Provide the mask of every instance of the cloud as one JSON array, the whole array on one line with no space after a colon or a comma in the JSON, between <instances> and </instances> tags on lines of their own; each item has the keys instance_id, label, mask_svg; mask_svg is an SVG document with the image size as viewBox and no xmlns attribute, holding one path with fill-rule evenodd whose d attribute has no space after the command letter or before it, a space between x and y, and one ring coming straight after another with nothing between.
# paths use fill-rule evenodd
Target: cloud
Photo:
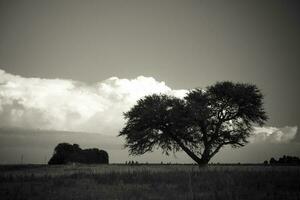
<instances>
[{"instance_id":1,"label":"cloud","mask_svg":"<svg viewBox=\"0 0 300 200\"><path fill-rule=\"evenodd\" d=\"M181 97L185 96L187 90L174 90L167 86L164 82L160 82L151 77L140 76L134 79L121 79L116 77L112 77L98 83L90 84L72 80L54 79L28 78L10 74L0 69L0 127L15 127L37 129L45 129L84 132L92 132L110 135L117 135L119 131L123 126L124 121L122 113L128 110L143 96L155 93L162 93ZM251 142L288 142L294 138L297 132L297 127L285 127L281 128L271 127L255 127L253 136L250 139Z\"/></svg>"},{"instance_id":2,"label":"cloud","mask_svg":"<svg viewBox=\"0 0 300 200\"><path fill-rule=\"evenodd\" d=\"M281 128L273 127L255 127L253 136L250 138L250 142L256 143L259 142L280 143L286 143L292 141L296 136L298 128L297 126L291 126L293 127L287 126Z\"/></svg>"},{"instance_id":3,"label":"cloud","mask_svg":"<svg viewBox=\"0 0 300 200\"><path fill-rule=\"evenodd\" d=\"M151 77L140 76L134 79L121 79L116 77L112 77L103 81L89 85L79 81L56 79L26 78L19 76L10 74L0 69L0 127L9 126L30 128L89 132L98 132L104 134L117 135L124 122L122 113L128 110L134 105L137 100L146 95L157 93L161 93L183 97L187 91L185 90L173 90L163 82L160 82Z\"/></svg>"}]
</instances>

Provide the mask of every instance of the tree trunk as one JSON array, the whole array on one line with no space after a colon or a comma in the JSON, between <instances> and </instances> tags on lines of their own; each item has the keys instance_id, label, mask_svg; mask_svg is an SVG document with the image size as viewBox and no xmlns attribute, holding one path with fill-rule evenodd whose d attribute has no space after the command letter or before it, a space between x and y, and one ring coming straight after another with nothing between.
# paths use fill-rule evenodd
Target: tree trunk
<instances>
[{"instance_id":1,"label":"tree trunk","mask_svg":"<svg viewBox=\"0 0 300 200\"><path fill-rule=\"evenodd\" d=\"M169 134L170 136L182 149L183 150L200 166L198 167L202 167L207 165L209 160L207 157L204 157L200 158L185 146L177 137L170 133Z\"/></svg>"},{"instance_id":2,"label":"tree trunk","mask_svg":"<svg viewBox=\"0 0 300 200\"><path fill-rule=\"evenodd\" d=\"M201 157L203 158L199 159L202 161L199 163L198 162L199 167L203 167L207 166L208 163L210 159L206 158Z\"/></svg>"}]
</instances>

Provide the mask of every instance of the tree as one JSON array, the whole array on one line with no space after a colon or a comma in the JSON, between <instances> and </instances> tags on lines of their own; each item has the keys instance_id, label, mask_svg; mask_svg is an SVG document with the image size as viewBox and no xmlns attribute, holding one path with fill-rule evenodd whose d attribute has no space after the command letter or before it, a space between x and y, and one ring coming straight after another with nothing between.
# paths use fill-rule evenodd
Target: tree
<instances>
[{"instance_id":1,"label":"tree","mask_svg":"<svg viewBox=\"0 0 300 200\"><path fill-rule=\"evenodd\" d=\"M49 165L56 164L65 164L75 162L75 163L96 164L105 164L109 162L109 157L107 152L103 150L100 150L96 148L88 149L81 149L79 145L77 144L60 143L55 147L53 156L51 158L48 163Z\"/></svg>"},{"instance_id":2,"label":"tree","mask_svg":"<svg viewBox=\"0 0 300 200\"><path fill-rule=\"evenodd\" d=\"M273 165L277 163L276 159L272 157L269 162L271 166L272 165Z\"/></svg>"},{"instance_id":3,"label":"tree","mask_svg":"<svg viewBox=\"0 0 300 200\"><path fill-rule=\"evenodd\" d=\"M272 157L270 160L270 165L300 165L300 158L293 156L288 156L284 155L277 160Z\"/></svg>"},{"instance_id":4,"label":"tree","mask_svg":"<svg viewBox=\"0 0 300 200\"><path fill-rule=\"evenodd\" d=\"M184 99L180 99L175 97L162 94L156 94L150 95L138 100L137 104L124 114L126 121L125 127L121 131L119 136L125 136L125 147L128 147L130 155L139 155L153 150L154 147L159 147L167 154L172 151L175 153L180 150L184 151L196 162L200 165L206 165L213 156L225 145L230 145L235 148L243 146L248 142L247 139L251 134L254 124L263 125L267 119L263 106L263 95L255 85L249 84L226 82L219 82L214 85L206 88L206 90L196 89L189 91Z\"/></svg>"}]
</instances>

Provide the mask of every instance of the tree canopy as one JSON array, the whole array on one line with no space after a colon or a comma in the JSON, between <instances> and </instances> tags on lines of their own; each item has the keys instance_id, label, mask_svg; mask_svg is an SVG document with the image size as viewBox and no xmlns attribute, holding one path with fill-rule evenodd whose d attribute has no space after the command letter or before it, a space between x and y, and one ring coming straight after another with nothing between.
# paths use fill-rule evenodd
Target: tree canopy
<instances>
[{"instance_id":1,"label":"tree canopy","mask_svg":"<svg viewBox=\"0 0 300 200\"><path fill-rule=\"evenodd\" d=\"M60 143L55 147L53 156L51 158L48 163L49 165L58 164L78 163L93 164L107 164L109 161L108 153L106 151L97 149L98 148L86 149L81 149L78 144L76 144Z\"/></svg>"},{"instance_id":2,"label":"tree canopy","mask_svg":"<svg viewBox=\"0 0 300 200\"><path fill-rule=\"evenodd\" d=\"M243 146L248 142L247 140L251 133L254 124L262 125L267 121L267 116L263 106L263 96L257 86L252 84L227 82L219 82L206 88L205 90L197 89L190 90L183 99L163 94L156 94L150 95L138 100L137 104L124 114L126 121L125 127L120 132L119 136L125 136L125 147L128 147L131 155L139 155L153 150L155 146L162 149L164 153L175 152L182 150L186 152L192 159L200 165L205 165L224 145L229 145L235 148Z\"/></svg>"}]
</instances>

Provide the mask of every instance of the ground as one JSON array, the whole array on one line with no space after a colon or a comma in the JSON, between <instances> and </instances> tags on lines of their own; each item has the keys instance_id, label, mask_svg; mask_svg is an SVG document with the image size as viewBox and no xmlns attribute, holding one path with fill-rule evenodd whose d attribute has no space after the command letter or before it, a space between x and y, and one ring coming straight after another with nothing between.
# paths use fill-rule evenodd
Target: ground
<instances>
[{"instance_id":1,"label":"ground","mask_svg":"<svg viewBox=\"0 0 300 200\"><path fill-rule=\"evenodd\" d=\"M224 166L210 165L200 169L195 165L75 165L57 166L35 165L2 165L0 168L0 196L2 200L11 199L28 199L32 200L43 199L49 200L62 199L67 200L71 199L75 200L88 199L131 199L199 199L203 200L207 199L211 200L218 199L247 199L251 200L262 199L260 200L273 199L284 200L300 199L300 167L294 166L274 166L252 165L237 165L233 166L229 165Z\"/></svg>"}]
</instances>

